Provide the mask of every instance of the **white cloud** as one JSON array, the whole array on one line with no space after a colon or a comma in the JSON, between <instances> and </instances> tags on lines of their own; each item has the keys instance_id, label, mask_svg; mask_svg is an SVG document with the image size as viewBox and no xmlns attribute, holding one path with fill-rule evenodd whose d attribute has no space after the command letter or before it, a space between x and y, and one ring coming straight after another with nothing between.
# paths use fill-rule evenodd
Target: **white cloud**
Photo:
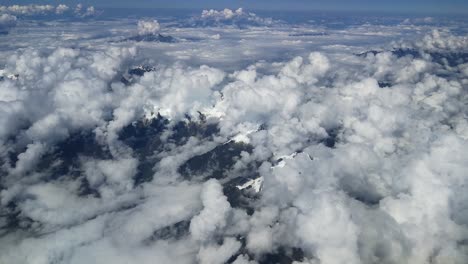
<instances>
[{"instance_id":1,"label":"white cloud","mask_svg":"<svg viewBox=\"0 0 468 264\"><path fill-rule=\"evenodd\" d=\"M56 13L58 14L62 14L70 9L67 5L61 4L60 4L56 6Z\"/></svg>"},{"instance_id":2,"label":"white cloud","mask_svg":"<svg viewBox=\"0 0 468 264\"><path fill-rule=\"evenodd\" d=\"M47 5L31 4L29 5L18 5L0 6L0 13L5 13L23 17L24 16L36 16L59 15L65 15L69 13L70 7L64 4L59 4L55 6L53 5ZM97 12L93 6L85 7L81 4L79 4L74 8L74 13L79 16L82 17L94 16Z\"/></svg>"},{"instance_id":3,"label":"white cloud","mask_svg":"<svg viewBox=\"0 0 468 264\"><path fill-rule=\"evenodd\" d=\"M226 263L229 258L235 254L241 247L241 243L232 238L225 238L221 246L214 245L216 246L211 245L206 247L202 247L198 255L198 259L201 264L221 264Z\"/></svg>"},{"instance_id":4,"label":"white cloud","mask_svg":"<svg viewBox=\"0 0 468 264\"><path fill-rule=\"evenodd\" d=\"M239 27L252 26L268 26L273 24L277 22L270 18L265 18L257 16L255 13L247 12L240 8L233 10L226 8L222 10L216 10L212 9L208 10L203 10L200 17L194 18L193 21L196 25L207 26L211 26L234 25Z\"/></svg>"},{"instance_id":5,"label":"white cloud","mask_svg":"<svg viewBox=\"0 0 468 264\"><path fill-rule=\"evenodd\" d=\"M427 52L466 52L468 44L468 38L465 36L459 36L451 34L449 30L439 30L435 29L429 34L427 34L420 40L412 42L406 42L398 43L397 47L406 48L413 48L420 49Z\"/></svg>"},{"instance_id":6,"label":"white cloud","mask_svg":"<svg viewBox=\"0 0 468 264\"><path fill-rule=\"evenodd\" d=\"M86 8L86 12L82 15L85 17L90 16L92 16L96 14L96 10L95 10L94 6L90 6Z\"/></svg>"},{"instance_id":7,"label":"white cloud","mask_svg":"<svg viewBox=\"0 0 468 264\"><path fill-rule=\"evenodd\" d=\"M296 235L304 245L304 249L313 251L323 263L360 263L357 253L357 239L358 229L352 221L350 213L344 204L341 197L336 197L333 193L331 198L327 193L320 193L317 195L305 195L300 197L295 204L302 213L297 218L297 224Z\"/></svg>"},{"instance_id":8,"label":"white cloud","mask_svg":"<svg viewBox=\"0 0 468 264\"><path fill-rule=\"evenodd\" d=\"M104 183L106 183L104 187L100 189L100 194L104 197L113 197L123 192L131 190L133 187L133 177L136 173L138 162L136 159L128 158L126 159L112 160L92 161L86 164L85 165L87 172L87 178L92 187L98 187Z\"/></svg>"},{"instance_id":9,"label":"white cloud","mask_svg":"<svg viewBox=\"0 0 468 264\"><path fill-rule=\"evenodd\" d=\"M37 15L50 13L55 11L55 10L54 6L50 5L12 5L10 6L0 6L0 12L5 12L16 15Z\"/></svg>"},{"instance_id":10,"label":"white cloud","mask_svg":"<svg viewBox=\"0 0 468 264\"><path fill-rule=\"evenodd\" d=\"M158 33L160 29L160 25L157 20L141 20L139 21L138 22L138 34L140 35L144 35L153 34L153 35Z\"/></svg>"},{"instance_id":11,"label":"white cloud","mask_svg":"<svg viewBox=\"0 0 468 264\"><path fill-rule=\"evenodd\" d=\"M209 180L204 185L201 195L204 208L200 213L191 220L190 229L191 234L194 239L203 241L212 239L213 235L218 231L226 226L226 219L231 209L230 205L222 191L222 186L215 180Z\"/></svg>"},{"instance_id":12,"label":"white cloud","mask_svg":"<svg viewBox=\"0 0 468 264\"><path fill-rule=\"evenodd\" d=\"M241 16L245 14L242 8L240 8L234 11L230 9L226 8L225 9L220 11L212 9L208 10L203 10L201 16L202 18L206 18L223 19L231 19L234 17Z\"/></svg>"},{"instance_id":13,"label":"white cloud","mask_svg":"<svg viewBox=\"0 0 468 264\"><path fill-rule=\"evenodd\" d=\"M258 262L255 261L250 261L248 258L248 257L249 256L241 255L236 258L236 260L232 263L235 264L254 264Z\"/></svg>"}]
</instances>

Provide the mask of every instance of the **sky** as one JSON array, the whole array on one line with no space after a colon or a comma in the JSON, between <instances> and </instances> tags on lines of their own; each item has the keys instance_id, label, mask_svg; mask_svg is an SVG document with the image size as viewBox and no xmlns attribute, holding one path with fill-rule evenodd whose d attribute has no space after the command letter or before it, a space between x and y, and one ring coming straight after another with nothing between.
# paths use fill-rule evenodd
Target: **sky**
<instances>
[{"instance_id":1,"label":"sky","mask_svg":"<svg viewBox=\"0 0 468 264\"><path fill-rule=\"evenodd\" d=\"M122 7L153 8L222 8L227 7L232 8L241 7L259 10L279 10L283 9L292 10L315 10L354 11L378 11L401 12L436 13L468 13L468 1L464 0L448 0L444 1L430 0L414 0L410 1L404 0L381 0L377 1L371 0L294 0L290 1L276 0L261 0L251 1L243 0L239 1L229 0L204 0L198 1L176 0L137 0L133 1L123 0L67 0L63 1L51 0L34 1L28 0L18 0L14 1L8 0L1 0L0 3L4 5L37 3L50 4L58 4L62 3L69 4L74 4L81 3L91 5L98 7Z\"/></svg>"}]
</instances>

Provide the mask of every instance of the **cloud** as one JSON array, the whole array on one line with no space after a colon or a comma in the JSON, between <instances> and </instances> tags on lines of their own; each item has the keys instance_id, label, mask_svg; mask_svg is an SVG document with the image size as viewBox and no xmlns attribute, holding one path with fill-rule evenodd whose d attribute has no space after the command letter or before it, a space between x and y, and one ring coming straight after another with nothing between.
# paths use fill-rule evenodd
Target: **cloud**
<instances>
[{"instance_id":1,"label":"cloud","mask_svg":"<svg viewBox=\"0 0 468 264\"><path fill-rule=\"evenodd\" d=\"M220 264L225 263L241 248L241 243L236 240L232 238L226 238L221 246L210 246L201 248L198 254L198 259L200 263L207 264Z\"/></svg>"},{"instance_id":2,"label":"cloud","mask_svg":"<svg viewBox=\"0 0 468 264\"><path fill-rule=\"evenodd\" d=\"M96 13L96 8L95 10L94 6L90 6L86 8L86 12L83 14L81 15L84 17L94 16Z\"/></svg>"},{"instance_id":3,"label":"cloud","mask_svg":"<svg viewBox=\"0 0 468 264\"><path fill-rule=\"evenodd\" d=\"M413 42L406 42L398 43L397 47L407 49L413 49L411 48L419 49L426 52L466 52L468 44L468 38L465 36L459 36L451 34L448 30L440 30L434 29L430 34L426 34L421 40Z\"/></svg>"},{"instance_id":4,"label":"cloud","mask_svg":"<svg viewBox=\"0 0 468 264\"><path fill-rule=\"evenodd\" d=\"M158 33L160 29L160 25L157 20L152 20L154 21L148 20L142 20L138 21L138 34L140 35L144 35L153 34L153 35Z\"/></svg>"},{"instance_id":5,"label":"cloud","mask_svg":"<svg viewBox=\"0 0 468 264\"><path fill-rule=\"evenodd\" d=\"M67 5L61 4L59 5L57 5L56 9L56 13L58 14L62 14L70 9Z\"/></svg>"},{"instance_id":6,"label":"cloud","mask_svg":"<svg viewBox=\"0 0 468 264\"><path fill-rule=\"evenodd\" d=\"M127 159L111 160L90 161L85 164L85 169L87 172L87 179L91 187L98 188L103 184L105 184L104 188L100 189L100 193L102 197L111 196L119 195L117 194L133 189L133 177L136 173L138 162L136 159L128 158Z\"/></svg>"},{"instance_id":7,"label":"cloud","mask_svg":"<svg viewBox=\"0 0 468 264\"><path fill-rule=\"evenodd\" d=\"M16 26L17 20L17 19L15 16L7 14L1 14L0 17L0 34L8 34L9 31Z\"/></svg>"},{"instance_id":8,"label":"cloud","mask_svg":"<svg viewBox=\"0 0 468 264\"><path fill-rule=\"evenodd\" d=\"M355 29L332 31L327 36L290 36L290 26L256 31L225 27L173 29L174 34L206 36L200 40L165 44L112 41L116 34L132 31L136 20L104 22L111 27L128 27L104 37L90 37L87 31L76 33L82 40L37 43L26 48L8 46L0 86L0 262L11 263L155 263L267 263L279 260L296 263L465 263L468 217L466 187L468 124L466 120L466 63L462 52L467 48L465 38L443 30L431 32L414 41L386 42L383 50L358 54L351 46L330 47L331 38L355 40L360 49L368 49L370 36L357 34ZM204 66L196 55L182 62L177 56L192 48L195 53L211 53L216 45L237 45L250 36L254 44L270 42L270 50L261 45L251 48L261 57L284 48L280 39L302 39L300 50L292 48L279 59L235 64L227 57L216 58ZM204 11L207 20L232 21L249 15L242 11ZM144 34L157 34L158 22L139 20ZM74 29L86 25L94 29L95 24L62 22ZM449 64L443 62L454 54L460 58ZM399 25L381 30L400 31ZM223 37L214 41L209 37L217 34ZM223 47L225 53L237 50Z\"/></svg>"},{"instance_id":9,"label":"cloud","mask_svg":"<svg viewBox=\"0 0 468 264\"><path fill-rule=\"evenodd\" d=\"M43 15L49 13L51 13L55 11L55 7L51 5L12 5L10 6L0 6L0 11L3 12L9 13L15 15L26 15L24 16L33 15Z\"/></svg>"},{"instance_id":10,"label":"cloud","mask_svg":"<svg viewBox=\"0 0 468 264\"><path fill-rule=\"evenodd\" d=\"M231 209L230 205L222 192L222 187L216 180L210 180L205 183L202 192L202 200L204 208L200 213L191 220L190 231L193 238L197 240L210 240L218 229L223 229L226 225L226 219ZM232 247L233 245L228 246Z\"/></svg>"},{"instance_id":11,"label":"cloud","mask_svg":"<svg viewBox=\"0 0 468 264\"><path fill-rule=\"evenodd\" d=\"M255 13L247 12L240 8L233 10L226 8L222 10L216 10L212 9L208 10L203 10L200 17L196 17L192 19L192 23L196 26L234 26L238 27L255 26L268 26L273 24L277 22L271 18L263 18L256 15Z\"/></svg>"},{"instance_id":12,"label":"cloud","mask_svg":"<svg viewBox=\"0 0 468 264\"><path fill-rule=\"evenodd\" d=\"M0 13L5 13L21 17L36 16L52 16L54 15L59 16L63 16L68 15L71 8L64 4L58 4L57 6L51 5L45 5L32 4L28 5L20 5L0 6ZM94 6L85 7L81 4L78 4L74 10L74 14L80 17L87 17L96 15L97 11L95 10Z\"/></svg>"},{"instance_id":13,"label":"cloud","mask_svg":"<svg viewBox=\"0 0 468 264\"><path fill-rule=\"evenodd\" d=\"M234 11L226 8L225 10L219 11L211 9L212 10L203 10L201 16L203 18L212 18L220 20L224 19L226 20L231 19L234 17L236 17L244 15L244 12L242 8L240 8Z\"/></svg>"}]
</instances>

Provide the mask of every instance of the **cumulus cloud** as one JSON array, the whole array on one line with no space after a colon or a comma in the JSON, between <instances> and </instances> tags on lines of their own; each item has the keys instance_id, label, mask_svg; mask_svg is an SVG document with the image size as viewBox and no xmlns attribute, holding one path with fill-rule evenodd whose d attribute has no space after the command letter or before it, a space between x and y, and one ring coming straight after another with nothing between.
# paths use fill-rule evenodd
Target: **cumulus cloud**
<instances>
[{"instance_id":1,"label":"cumulus cloud","mask_svg":"<svg viewBox=\"0 0 468 264\"><path fill-rule=\"evenodd\" d=\"M139 21L138 22L138 34L140 35L144 35L153 34L153 35L158 33L160 29L160 25L157 20L141 20Z\"/></svg>"},{"instance_id":2,"label":"cumulus cloud","mask_svg":"<svg viewBox=\"0 0 468 264\"><path fill-rule=\"evenodd\" d=\"M58 4L57 6L51 5L44 5L33 4L29 5L20 5L0 6L0 13L5 13L17 16L25 17L30 16L36 16L59 15L64 15L68 14L71 8L65 4ZM78 4L74 10L75 15L82 17L87 17L96 15L97 13L93 6L85 7L81 4Z\"/></svg>"},{"instance_id":3,"label":"cumulus cloud","mask_svg":"<svg viewBox=\"0 0 468 264\"><path fill-rule=\"evenodd\" d=\"M86 12L83 14L81 15L84 17L90 16L94 16L96 13L96 8L95 10L94 6L90 6L86 8Z\"/></svg>"},{"instance_id":4,"label":"cumulus cloud","mask_svg":"<svg viewBox=\"0 0 468 264\"><path fill-rule=\"evenodd\" d=\"M11 29L15 27L17 22L17 18L15 16L7 14L1 14L0 17L0 34L7 34Z\"/></svg>"},{"instance_id":5,"label":"cumulus cloud","mask_svg":"<svg viewBox=\"0 0 468 264\"><path fill-rule=\"evenodd\" d=\"M61 4L59 5L57 5L56 9L56 13L58 14L62 14L70 9L67 5Z\"/></svg>"},{"instance_id":6,"label":"cumulus cloud","mask_svg":"<svg viewBox=\"0 0 468 264\"><path fill-rule=\"evenodd\" d=\"M276 22L276 21L271 18L265 18L257 16L255 13L245 11L241 8L233 10L226 8L222 10L216 10L212 9L208 10L203 10L200 16L193 19L193 24L201 26L217 26L228 25L240 27L251 26L266 26L271 25Z\"/></svg>"},{"instance_id":7,"label":"cumulus cloud","mask_svg":"<svg viewBox=\"0 0 468 264\"><path fill-rule=\"evenodd\" d=\"M236 17L244 15L244 12L242 8L240 8L234 11L230 9L226 8L226 9L220 11L211 9L212 10L203 10L201 16L203 18L211 18L220 20L225 19L231 19L234 17Z\"/></svg>"},{"instance_id":8,"label":"cumulus cloud","mask_svg":"<svg viewBox=\"0 0 468 264\"><path fill-rule=\"evenodd\" d=\"M202 193L202 200L204 208L200 213L192 219L190 226L190 231L195 240L210 240L217 230L222 229L226 226L226 219L231 207L226 198L222 192L222 186L214 180L210 180L205 183Z\"/></svg>"},{"instance_id":9,"label":"cumulus cloud","mask_svg":"<svg viewBox=\"0 0 468 264\"><path fill-rule=\"evenodd\" d=\"M24 16L33 15L42 15L53 12L55 11L55 7L51 5L13 5L9 6L0 6L0 12L11 13L9 14L20 15L26 15Z\"/></svg>"},{"instance_id":10,"label":"cumulus cloud","mask_svg":"<svg viewBox=\"0 0 468 264\"><path fill-rule=\"evenodd\" d=\"M407 18L403 20L402 24L406 25L419 24L431 24L435 22L435 19L432 17L426 17L422 18Z\"/></svg>"},{"instance_id":11,"label":"cumulus cloud","mask_svg":"<svg viewBox=\"0 0 468 264\"><path fill-rule=\"evenodd\" d=\"M419 49L423 51L430 52L467 52L468 40L467 36L459 36L451 34L449 30L440 30L434 29L430 34L426 34L423 38L417 41L409 42L404 42L400 43L396 47L408 49L414 48Z\"/></svg>"}]
</instances>

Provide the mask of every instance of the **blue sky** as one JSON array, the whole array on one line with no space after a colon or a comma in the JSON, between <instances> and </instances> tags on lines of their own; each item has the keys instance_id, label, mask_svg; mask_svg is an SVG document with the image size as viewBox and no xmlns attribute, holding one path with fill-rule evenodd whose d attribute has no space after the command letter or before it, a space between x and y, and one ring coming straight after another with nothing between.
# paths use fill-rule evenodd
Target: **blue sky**
<instances>
[{"instance_id":1,"label":"blue sky","mask_svg":"<svg viewBox=\"0 0 468 264\"><path fill-rule=\"evenodd\" d=\"M459 13L468 13L468 0L364 0L291 0L287 1L283 0L240 0L236 1L232 0L201 0L197 1L189 0L94 0L66 0L62 1L54 0L38 0L34 1L28 0L0 0L0 3L4 5L37 3L46 4L54 4L63 3L72 5L79 3L101 7L139 7L143 8L158 7L175 8L179 7L184 8L221 8L228 7L232 8L241 7L253 9L278 10L278 9L301 10L332 10L387 11L437 13L441 12L446 13L454 12Z\"/></svg>"}]
</instances>

